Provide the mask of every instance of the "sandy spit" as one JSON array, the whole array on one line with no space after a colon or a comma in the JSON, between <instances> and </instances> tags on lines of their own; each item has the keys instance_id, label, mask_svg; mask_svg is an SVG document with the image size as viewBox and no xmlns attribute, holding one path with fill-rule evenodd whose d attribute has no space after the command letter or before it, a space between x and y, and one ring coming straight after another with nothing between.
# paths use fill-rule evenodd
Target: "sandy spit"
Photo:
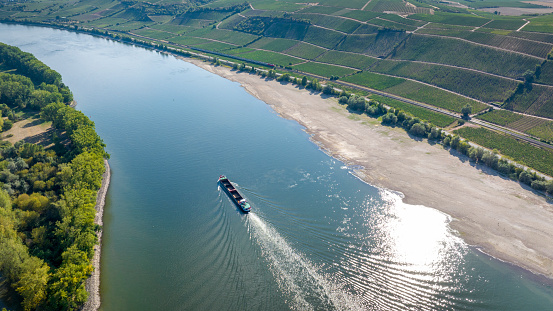
<instances>
[{"instance_id":1,"label":"sandy spit","mask_svg":"<svg viewBox=\"0 0 553 311\"><path fill-rule=\"evenodd\" d=\"M268 104L283 117L299 122L318 144L331 155L351 165L359 165L363 167L358 173L362 179L373 185L403 193L405 203L430 207L446 213L452 217L450 225L464 241L499 259L516 265L549 279L553 279L553 204L527 187L499 175L489 168L472 163L465 157L453 151L446 150L440 145L433 145L424 140L414 140L402 129L381 126L376 120L364 116L352 117L344 107L338 104L335 98L325 98L291 84L284 84L274 81L267 81L259 76L238 72L195 59L181 58L184 60L232 81L239 82L248 92Z\"/></svg>"},{"instance_id":2,"label":"sandy spit","mask_svg":"<svg viewBox=\"0 0 553 311\"><path fill-rule=\"evenodd\" d=\"M95 311L99 309L101 301L100 298L100 261L101 253L102 229L98 233L98 243L94 248L94 256L92 262L94 269L91 276L86 280L85 287L89 295L88 299L81 310L86 311ZM95 205L96 213L94 222L100 226L104 225L102 219L106 196L110 181L111 173L109 164L107 159L104 159L105 171L103 175L101 186L97 194L96 207Z\"/></svg>"}]
</instances>

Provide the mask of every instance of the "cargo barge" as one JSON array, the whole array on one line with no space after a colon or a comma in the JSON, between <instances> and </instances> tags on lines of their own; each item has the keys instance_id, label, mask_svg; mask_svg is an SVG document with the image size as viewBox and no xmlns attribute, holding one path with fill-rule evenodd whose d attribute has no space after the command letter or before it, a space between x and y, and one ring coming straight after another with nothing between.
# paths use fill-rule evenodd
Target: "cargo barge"
<instances>
[{"instance_id":1,"label":"cargo barge","mask_svg":"<svg viewBox=\"0 0 553 311\"><path fill-rule=\"evenodd\" d=\"M245 213L247 213L251 210L251 206L250 205L241 195L228 179L225 175L221 175L218 180L218 181L221 186L227 193L238 207Z\"/></svg>"}]
</instances>

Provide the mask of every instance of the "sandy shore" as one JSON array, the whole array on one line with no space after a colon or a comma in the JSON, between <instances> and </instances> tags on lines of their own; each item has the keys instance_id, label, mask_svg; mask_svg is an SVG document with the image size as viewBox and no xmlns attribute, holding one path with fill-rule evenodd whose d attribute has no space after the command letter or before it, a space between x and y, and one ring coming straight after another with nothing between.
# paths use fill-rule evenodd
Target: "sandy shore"
<instances>
[{"instance_id":1,"label":"sandy shore","mask_svg":"<svg viewBox=\"0 0 553 311\"><path fill-rule=\"evenodd\" d=\"M102 230L100 230L98 234L98 243L94 248L94 255L92 264L94 268L92 274L86 282L85 287L89 295L88 299L81 310L86 311L94 311L99 309L100 305L100 262L101 252ZM103 224L102 218L106 195L109 187L111 173L109 164L107 159L104 159L105 171L103 175L101 189L98 191L95 209L96 209L95 224L102 226Z\"/></svg>"},{"instance_id":2,"label":"sandy shore","mask_svg":"<svg viewBox=\"0 0 553 311\"><path fill-rule=\"evenodd\" d=\"M468 243L499 259L512 263L538 274L553 278L553 205L527 187L499 175L494 171L470 162L466 157L443 149L441 145L432 145L425 141L411 139L403 129L381 126L377 120L362 116L353 119L345 108L337 103L335 98L324 98L307 90L300 89L294 85L265 80L258 76L236 72L224 67L216 67L196 59L182 58L187 61L227 79L238 82L250 93L273 107L275 111L285 118L295 120L305 127L307 132L313 135L313 140L333 156L349 164L365 167L357 173L370 184L403 193L405 203L424 205L449 214L453 219L450 225Z\"/></svg>"}]
</instances>

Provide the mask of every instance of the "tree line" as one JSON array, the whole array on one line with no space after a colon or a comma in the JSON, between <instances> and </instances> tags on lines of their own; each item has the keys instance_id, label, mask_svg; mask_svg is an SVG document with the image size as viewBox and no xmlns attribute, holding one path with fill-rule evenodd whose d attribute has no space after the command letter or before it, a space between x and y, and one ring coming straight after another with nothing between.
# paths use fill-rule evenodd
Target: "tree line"
<instances>
[{"instance_id":1,"label":"tree line","mask_svg":"<svg viewBox=\"0 0 553 311\"><path fill-rule=\"evenodd\" d=\"M508 176L512 179L528 185L534 189L548 194L553 196L553 180L547 180L539 175L535 172L525 169L521 166L499 155L497 151L492 151L479 147L471 145L470 141L463 139L458 135L453 135L445 133L442 129L432 124L399 109L389 108L374 100L367 101L364 97L349 93L343 91L339 99L340 103L347 105L348 109L364 113L374 117L380 117L383 125L403 127L410 134L417 137L426 138L442 144L446 148L451 148L470 158L470 160L487 166L503 174Z\"/></svg>"},{"instance_id":2,"label":"tree line","mask_svg":"<svg viewBox=\"0 0 553 311\"><path fill-rule=\"evenodd\" d=\"M94 123L83 114L67 105L72 98L71 93L61 81L61 76L50 69L41 70L46 74L42 79L36 70L25 66L40 68L48 67L29 54L4 53L2 57L11 56L25 61L2 58L4 65L17 64L17 73L27 73L33 77L5 73L0 76L0 99L5 105L19 110L30 106L39 110L41 118L51 123L61 134L53 134L54 147L46 149L42 146L20 141L12 145L6 141L0 145L0 271L19 298L23 310L74 310L85 302L88 295L83 284L93 270L91 262L97 238L98 226L94 224L96 196L101 183L104 167L103 159L110 156L104 150L105 145L95 131Z\"/></svg>"}]
</instances>

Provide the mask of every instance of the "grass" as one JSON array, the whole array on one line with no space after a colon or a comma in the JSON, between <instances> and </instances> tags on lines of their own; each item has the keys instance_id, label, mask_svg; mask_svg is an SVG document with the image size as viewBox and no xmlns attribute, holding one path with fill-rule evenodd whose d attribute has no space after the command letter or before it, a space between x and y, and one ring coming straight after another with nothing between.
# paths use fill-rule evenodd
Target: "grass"
<instances>
[{"instance_id":1,"label":"grass","mask_svg":"<svg viewBox=\"0 0 553 311\"><path fill-rule=\"evenodd\" d=\"M467 96L487 102L502 102L509 97L512 91L518 83L514 81L467 70L430 64L417 63L404 61L396 61L382 60L370 69L373 71L413 79L431 84ZM487 107L482 104L478 104L475 111L481 111ZM461 107L453 111L460 112Z\"/></svg>"},{"instance_id":2,"label":"grass","mask_svg":"<svg viewBox=\"0 0 553 311\"><path fill-rule=\"evenodd\" d=\"M426 121L430 122L436 126L444 128L453 123L456 119L447 115L431 111L422 107L416 106L400 101L386 97L374 94L369 96L370 98L387 105L396 109L400 109L414 116Z\"/></svg>"},{"instance_id":3,"label":"grass","mask_svg":"<svg viewBox=\"0 0 553 311\"><path fill-rule=\"evenodd\" d=\"M517 162L528 166L550 176L553 176L553 152L540 148L534 146L517 140L512 137L483 128L463 127L463 128L453 131L462 137L474 142L484 147L491 149L497 149L502 154L512 158Z\"/></svg>"},{"instance_id":4,"label":"grass","mask_svg":"<svg viewBox=\"0 0 553 311\"><path fill-rule=\"evenodd\" d=\"M329 51L317 58L316 61L321 62L339 65L351 67L353 68L364 69L372 65L376 60L376 59L362 55L343 52L335 51Z\"/></svg>"},{"instance_id":5,"label":"grass","mask_svg":"<svg viewBox=\"0 0 553 311\"><path fill-rule=\"evenodd\" d=\"M355 72L355 70L350 69L331 65L309 62L293 66L292 68L298 70L309 73L329 78L332 76L337 76L341 77Z\"/></svg>"},{"instance_id":6,"label":"grass","mask_svg":"<svg viewBox=\"0 0 553 311\"><path fill-rule=\"evenodd\" d=\"M445 64L474 69L495 74L513 78L520 78L527 69L534 68L536 64L540 63L539 59L473 44L463 41L454 39L434 37L414 34L409 37L397 50L394 56L395 59L415 60Z\"/></svg>"}]
</instances>

